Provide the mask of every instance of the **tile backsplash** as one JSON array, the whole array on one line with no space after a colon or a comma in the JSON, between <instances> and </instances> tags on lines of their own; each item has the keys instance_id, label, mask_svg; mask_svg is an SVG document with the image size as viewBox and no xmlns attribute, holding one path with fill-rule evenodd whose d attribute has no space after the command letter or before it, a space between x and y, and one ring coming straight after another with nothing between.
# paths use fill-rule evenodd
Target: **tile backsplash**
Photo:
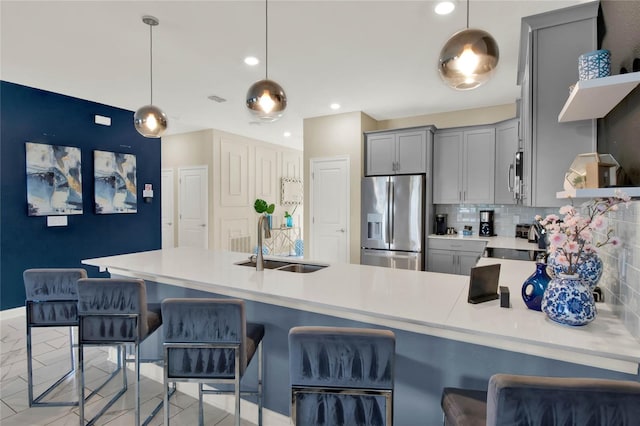
<instances>
[{"instance_id":1,"label":"tile backsplash","mask_svg":"<svg viewBox=\"0 0 640 426\"><path fill-rule=\"evenodd\" d=\"M616 212L610 213L609 220L609 226L614 229L614 234L622 239L621 247L614 248L610 245L603 246L599 252L604 264L604 272L599 284L604 293L605 303L611 306L633 336L640 340L640 243L638 239L640 235L640 201L633 201L627 208L622 207Z\"/></svg>"},{"instance_id":2,"label":"tile backsplash","mask_svg":"<svg viewBox=\"0 0 640 426\"><path fill-rule=\"evenodd\" d=\"M611 245L602 246L600 253L604 266L604 272L599 284L603 291L605 301L623 321L626 327L634 337L640 341L640 201L632 201L628 207L623 206L617 211L609 214L609 225L622 240L622 246L614 249ZM558 214L558 208L540 208L506 205L435 205L435 213L447 213L447 226L456 228L460 233L465 225L471 225L476 236L479 229L479 210L494 210L495 234L501 236L514 236L516 223L533 223L535 215Z\"/></svg>"},{"instance_id":3,"label":"tile backsplash","mask_svg":"<svg viewBox=\"0 0 640 426\"><path fill-rule=\"evenodd\" d=\"M539 214L544 217L548 214L557 213L558 208L537 208L514 205L435 205L435 214L447 214L447 227L453 227L460 232L465 225L471 225L473 234L477 236L479 229L479 214L480 210L494 210L494 233L499 236L511 237L515 236L515 225L519 223L525 223L530 224L534 222L535 215Z\"/></svg>"}]
</instances>

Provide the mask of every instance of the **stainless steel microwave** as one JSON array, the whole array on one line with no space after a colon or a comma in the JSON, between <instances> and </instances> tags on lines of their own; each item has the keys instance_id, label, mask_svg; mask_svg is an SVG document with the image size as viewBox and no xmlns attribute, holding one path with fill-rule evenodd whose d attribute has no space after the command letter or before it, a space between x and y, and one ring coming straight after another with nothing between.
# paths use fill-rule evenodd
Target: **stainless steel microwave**
<instances>
[{"instance_id":1,"label":"stainless steel microwave","mask_svg":"<svg viewBox=\"0 0 640 426\"><path fill-rule=\"evenodd\" d=\"M514 162L510 165L509 172L509 181L510 183L509 190L513 195L514 199L518 201L518 202L522 201L523 196L524 174L524 154L521 150L516 152L514 158Z\"/></svg>"}]
</instances>

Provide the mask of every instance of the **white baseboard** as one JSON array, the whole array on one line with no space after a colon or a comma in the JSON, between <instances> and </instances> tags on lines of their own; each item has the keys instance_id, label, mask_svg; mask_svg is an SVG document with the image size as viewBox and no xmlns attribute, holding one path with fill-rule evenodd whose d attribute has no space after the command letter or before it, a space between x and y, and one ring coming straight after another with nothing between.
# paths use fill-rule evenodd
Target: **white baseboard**
<instances>
[{"instance_id":1,"label":"white baseboard","mask_svg":"<svg viewBox=\"0 0 640 426\"><path fill-rule=\"evenodd\" d=\"M10 309L0 311L0 320L6 320L15 318L20 317L25 317L26 313L25 306L20 306L22 307L18 307Z\"/></svg>"}]
</instances>

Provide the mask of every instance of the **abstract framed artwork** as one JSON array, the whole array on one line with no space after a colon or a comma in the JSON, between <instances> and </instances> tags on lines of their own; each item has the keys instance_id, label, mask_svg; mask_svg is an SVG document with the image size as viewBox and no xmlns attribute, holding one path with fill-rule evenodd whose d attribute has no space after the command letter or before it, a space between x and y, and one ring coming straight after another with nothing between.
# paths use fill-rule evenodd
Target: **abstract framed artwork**
<instances>
[{"instance_id":1,"label":"abstract framed artwork","mask_svg":"<svg viewBox=\"0 0 640 426\"><path fill-rule=\"evenodd\" d=\"M96 214L131 213L137 213L137 189L136 166L136 156L132 154L117 153L104 151L94 150L94 184L95 210Z\"/></svg>"},{"instance_id":2,"label":"abstract framed artwork","mask_svg":"<svg viewBox=\"0 0 640 426\"><path fill-rule=\"evenodd\" d=\"M27 193L28 215L35 216L72 215L83 213L81 170L81 150L76 147L61 146L29 142L25 142L26 157Z\"/></svg>"}]
</instances>

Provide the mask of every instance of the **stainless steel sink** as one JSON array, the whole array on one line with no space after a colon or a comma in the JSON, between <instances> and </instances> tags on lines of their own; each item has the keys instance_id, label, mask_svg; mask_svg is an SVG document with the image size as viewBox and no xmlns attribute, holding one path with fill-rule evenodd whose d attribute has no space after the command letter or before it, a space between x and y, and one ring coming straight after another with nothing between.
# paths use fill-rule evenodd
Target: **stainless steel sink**
<instances>
[{"instance_id":1,"label":"stainless steel sink","mask_svg":"<svg viewBox=\"0 0 640 426\"><path fill-rule=\"evenodd\" d=\"M302 263L294 263L282 261L274 260L270 260L264 259L264 268L267 269L277 270L290 272L301 273L308 273L316 271L327 267L327 265L306 264ZM245 261L236 263L236 265L243 266L251 267L256 268L256 262L251 260Z\"/></svg>"},{"instance_id":2,"label":"stainless steel sink","mask_svg":"<svg viewBox=\"0 0 640 426\"><path fill-rule=\"evenodd\" d=\"M303 264L301 263L293 263L288 265L277 268L277 270L284 271L299 273L308 273L316 271L328 267L325 265Z\"/></svg>"},{"instance_id":3,"label":"stainless steel sink","mask_svg":"<svg viewBox=\"0 0 640 426\"><path fill-rule=\"evenodd\" d=\"M264 268L267 269L276 269L281 267L290 265L290 262L279 261L273 260L268 260L266 259L262 262L264 262ZM236 263L236 265L243 266L251 267L255 268L256 266L256 262L252 260Z\"/></svg>"}]
</instances>

